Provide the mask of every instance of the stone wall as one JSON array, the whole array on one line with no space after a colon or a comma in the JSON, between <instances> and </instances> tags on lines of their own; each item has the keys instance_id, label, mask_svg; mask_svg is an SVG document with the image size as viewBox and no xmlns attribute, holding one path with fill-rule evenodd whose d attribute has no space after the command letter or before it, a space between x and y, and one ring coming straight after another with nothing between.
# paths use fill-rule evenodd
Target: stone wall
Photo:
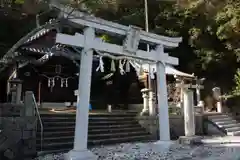
<instances>
[{"instance_id":1,"label":"stone wall","mask_svg":"<svg viewBox=\"0 0 240 160\"><path fill-rule=\"evenodd\" d=\"M178 138L180 136L184 136L184 117L180 115L170 115L170 128L171 138L174 139ZM147 131L151 133L154 139L157 139L158 135L158 118L155 116L138 116L137 118L142 127L144 127ZM201 115L197 115L195 116L196 126L195 124L196 130L196 134L199 135L203 135L203 118Z\"/></svg>"},{"instance_id":2,"label":"stone wall","mask_svg":"<svg viewBox=\"0 0 240 160\"><path fill-rule=\"evenodd\" d=\"M36 154L36 129L37 119L35 113L34 103L32 95L32 92L26 92L25 97L25 103L21 105L12 104L8 103L4 104L0 104L0 131L1 129L0 136L0 156L4 156L0 158L0 159L4 159L6 158L15 160L25 160L26 156L30 158L35 156Z\"/></svg>"}]
</instances>

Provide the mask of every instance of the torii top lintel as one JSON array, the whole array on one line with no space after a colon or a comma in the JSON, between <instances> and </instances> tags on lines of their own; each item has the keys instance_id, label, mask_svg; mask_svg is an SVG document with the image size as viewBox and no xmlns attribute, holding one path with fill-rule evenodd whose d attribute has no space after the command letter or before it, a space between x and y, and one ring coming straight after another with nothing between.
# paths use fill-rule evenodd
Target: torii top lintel
<instances>
[{"instance_id":1,"label":"torii top lintel","mask_svg":"<svg viewBox=\"0 0 240 160\"><path fill-rule=\"evenodd\" d=\"M88 27L92 27L96 29L96 31L102 31L114 34L123 35L127 35L127 34L129 30L129 26L127 26L101 19L102 18L97 18L91 15L81 12L77 11L72 8L58 3L53 0L50 5L53 8L55 8L61 11L62 17L67 18L71 22L78 25ZM139 39L149 44L161 44L165 46L166 47L178 47L179 43L182 41L182 37L174 38L170 37L162 36L144 31L139 29Z\"/></svg>"}]
</instances>

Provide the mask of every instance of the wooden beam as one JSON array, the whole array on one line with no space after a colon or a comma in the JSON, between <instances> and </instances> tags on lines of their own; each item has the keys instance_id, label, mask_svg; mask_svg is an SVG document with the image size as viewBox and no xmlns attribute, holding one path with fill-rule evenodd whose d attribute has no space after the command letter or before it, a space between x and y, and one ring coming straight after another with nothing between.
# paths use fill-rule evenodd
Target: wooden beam
<instances>
[{"instance_id":1,"label":"wooden beam","mask_svg":"<svg viewBox=\"0 0 240 160\"><path fill-rule=\"evenodd\" d=\"M139 50L134 54L125 53L123 47L119 45L106 43L102 41L99 39L95 39L92 43L92 48L101 51L111 53L117 55L131 57L144 60L153 61L153 62L160 61L173 65L178 65L178 58L172 57L167 54L164 54L158 53L154 50L153 50L150 52ZM62 44L75 46L80 47L84 47L84 35L78 34L77 34L74 36L69 35L65 34L58 33L56 37L56 43L60 43Z\"/></svg>"}]
</instances>

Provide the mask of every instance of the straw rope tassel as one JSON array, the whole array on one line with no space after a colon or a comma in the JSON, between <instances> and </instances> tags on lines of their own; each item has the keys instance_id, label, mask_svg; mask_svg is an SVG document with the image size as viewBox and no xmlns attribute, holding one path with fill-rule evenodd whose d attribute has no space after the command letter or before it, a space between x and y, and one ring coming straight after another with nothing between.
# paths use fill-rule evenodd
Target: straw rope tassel
<instances>
[{"instance_id":1,"label":"straw rope tassel","mask_svg":"<svg viewBox=\"0 0 240 160\"><path fill-rule=\"evenodd\" d=\"M153 67L152 69L150 66L149 75L151 79L154 79L155 78L154 73Z\"/></svg>"},{"instance_id":2,"label":"straw rope tassel","mask_svg":"<svg viewBox=\"0 0 240 160\"><path fill-rule=\"evenodd\" d=\"M114 72L116 71L115 63L113 59L111 62L111 71Z\"/></svg>"},{"instance_id":3,"label":"straw rope tassel","mask_svg":"<svg viewBox=\"0 0 240 160\"><path fill-rule=\"evenodd\" d=\"M101 72L104 72L104 66L103 57L101 57L100 60L99 64L100 62L100 68Z\"/></svg>"},{"instance_id":4,"label":"straw rope tassel","mask_svg":"<svg viewBox=\"0 0 240 160\"><path fill-rule=\"evenodd\" d=\"M99 59L99 65L96 70L97 71L101 70L99 71L104 72L104 63L102 57L103 59L102 55Z\"/></svg>"},{"instance_id":5,"label":"straw rope tassel","mask_svg":"<svg viewBox=\"0 0 240 160\"><path fill-rule=\"evenodd\" d=\"M144 71L142 65L140 65L139 74L139 75L143 75L144 73Z\"/></svg>"},{"instance_id":6,"label":"straw rope tassel","mask_svg":"<svg viewBox=\"0 0 240 160\"><path fill-rule=\"evenodd\" d=\"M119 65L120 73L121 75L125 74L125 72L123 68L122 60L119 60Z\"/></svg>"},{"instance_id":7,"label":"straw rope tassel","mask_svg":"<svg viewBox=\"0 0 240 160\"><path fill-rule=\"evenodd\" d=\"M130 72L130 62L128 61L126 61L126 72Z\"/></svg>"}]
</instances>

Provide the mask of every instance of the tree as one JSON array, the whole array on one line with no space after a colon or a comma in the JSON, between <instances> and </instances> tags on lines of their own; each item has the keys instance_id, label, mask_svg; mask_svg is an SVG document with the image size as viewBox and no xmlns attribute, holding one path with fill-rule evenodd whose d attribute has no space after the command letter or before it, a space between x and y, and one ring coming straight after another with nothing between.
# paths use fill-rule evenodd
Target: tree
<instances>
[{"instance_id":1,"label":"tree","mask_svg":"<svg viewBox=\"0 0 240 160\"><path fill-rule=\"evenodd\" d=\"M211 0L207 1L201 0L179 0L175 2L159 1L149 1L149 23L150 31L153 32L169 36L183 36L183 42L180 47L174 50L171 54L180 58L180 64L179 68L184 71L190 72L194 72L199 76L204 76L210 81L221 87L226 91L231 90L234 83L234 74L239 66L240 54L240 43L238 42L240 31L240 2L237 0ZM92 13L99 17L127 25L135 25L144 28L145 24L144 19L144 1L130 0L132 1L122 0L59 0L62 4L70 5L76 9L83 11ZM35 15L50 9L45 5L39 9L34 9L35 12L26 12L22 10L29 19L25 19L26 21L30 21L32 25L24 25L27 27L22 30L18 29L19 36L13 36L19 39L19 38L35 27ZM28 4L33 6L38 2L44 2L35 0L34 3L30 3L30 0L17 0L18 5L21 6ZM7 38L12 36L7 35L12 33L7 26L7 28L2 28L0 35L5 34ZM14 23L18 23L20 22L11 21L13 28L15 27ZM5 22L9 23L9 19ZM4 31L9 30L8 33ZM16 40L11 41L16 42Z\"/></svg>"}]
</instances>

